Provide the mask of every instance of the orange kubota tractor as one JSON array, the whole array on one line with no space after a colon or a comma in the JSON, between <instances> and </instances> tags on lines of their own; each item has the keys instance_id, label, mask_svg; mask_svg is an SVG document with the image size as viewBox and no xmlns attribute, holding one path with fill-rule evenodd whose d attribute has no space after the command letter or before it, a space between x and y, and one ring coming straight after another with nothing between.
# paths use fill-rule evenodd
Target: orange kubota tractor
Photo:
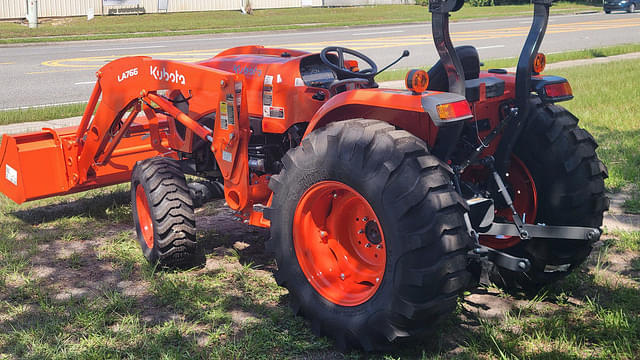
<instances>
[{"instance_id":1,"label":"orange kubota tractor","mask_svg":"<svg viewBox=\"0 0 640 360\"><path fill-rule=\"evenodd\" d=\"M185 173L223 183L226 202L246 224L271 228L267 248L275 254L277 283L288 288L293 309L310 319L314 330L335 338L338 345L380 349L397 339L418 335L454 309L459 291L490 275L508 287L534 288L562 278L584 260L599 237L603 211L609 206L602 187L607 170L594 153L596 143L571 114L554 103L572 98L571 88L564 78L540 75L545 58L537 52L546 28L551 0L535 0L534 19L515 74L498 69L480 72L477 52L471 47L452 48L447 17L462 6L463 0L430 0L433 35L441 60L427 73L418 69L407 73L406 90L379 89L373 78L380 72L373 60L351 49L331 46L316 54L293 50L249 46L230 49L196 65L134 56L110 62L97 72L98 80L79 127L2 137L0 190L17 203L131 181L131 197L137 237L147 260L163 267L189 267L202 263L204 256L195 236L194 202L206 200L205 191L192 191L185 181Z\"/></svg>"}]
</instances>

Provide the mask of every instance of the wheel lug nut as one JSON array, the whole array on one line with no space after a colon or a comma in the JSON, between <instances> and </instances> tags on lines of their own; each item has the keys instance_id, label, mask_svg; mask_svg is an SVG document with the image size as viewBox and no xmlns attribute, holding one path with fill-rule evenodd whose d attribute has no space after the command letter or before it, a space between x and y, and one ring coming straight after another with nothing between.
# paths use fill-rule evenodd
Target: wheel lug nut
<instances>
[{"instance_id":1,"label":"wheel lug nut","mask_svg":"<svg viewBox=\"0 0 640 360\"><path fill-rule=\"evenodd\" d=\"M358 234L363 234L364 232L363 228L362 230L361 228L358 232Z\"/></svg>"},{"instance_id":2,"label":"wheel lug nut","mask_svg":"<svg viewBox=\"0 0 640 360\"><path fill-rule=\"evenodd\" d=\"M375 247L378 249L381 249L382 248L381 244L379 244Z\"/></svg>"},{"instance_id":3,"label":"wheel lug nut","mask_svg":"<svg viewBox=\"0 0 640 360\"><path fill-rule=\"evenodd\" d=\"M369 244L368 242L365 246L366 248L370 248L371 246L370 242Z\"/></svg>"},{"instance_id":4,"label":"wheel lug nut","mask_svg":"<svg viewBox=\"0 0 640 360\"><path fill-rule=\"evenodd\" d=\"M345 278L345 277L344 273L341 273L340 276L341 280L344 280Z\"/></svg>"},{"instance_id":5,"label":"wheel lug nut","mask_svg":"<svg viewBox=\"0 0 640 360\"><path fill-rule=\"evenodd\" d=\"M363 217L362 220L363 222L367 222L368 220L368 218L367 217Z\"/></svg>"},{"instance_id":6,"label":"wheel lug nut","mask_svg":"<svg viewBox=\"0 0 640 360\"><path fill-rule=\"evenodd\" d=\"M337 193L334 192L332 195L334 199L338 197Z\"/></svg>"}]
</instances>

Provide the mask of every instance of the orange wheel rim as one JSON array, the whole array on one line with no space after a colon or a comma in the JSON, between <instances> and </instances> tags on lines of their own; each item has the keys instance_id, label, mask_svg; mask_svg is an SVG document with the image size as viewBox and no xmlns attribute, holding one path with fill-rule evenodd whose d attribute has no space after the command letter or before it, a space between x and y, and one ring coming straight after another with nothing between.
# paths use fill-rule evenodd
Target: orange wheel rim
<instances>
[{"instance_id":1,"label":"orange wheel rim","mask_svg":"<svg viewBox=\"0 0 640 360\"><path fill-rule=\"evenodd\" d=\"M150 214L150 210L148 202L143 186L139 183L136 188L136 207L138 219L142 236L148 248L153 248L153 234L154 232L153 227L153 223Z\"/></svg>"},{"instance_id":2,"label":"orange wheel rim","mask_svg":"<svg viewBox=\"0 0 640 360\"><path fill-rule=\"evenodd\" d=\"M317 292L332 303L344 306L356 306L369 300L376 292L382 282L386 264L386 246L380 222L368 201L354 189L338 181L322 181L315 184L303 194L295 210L293 228L293 239L296 256L304 275Z\"/></svg>"}]
</instances>

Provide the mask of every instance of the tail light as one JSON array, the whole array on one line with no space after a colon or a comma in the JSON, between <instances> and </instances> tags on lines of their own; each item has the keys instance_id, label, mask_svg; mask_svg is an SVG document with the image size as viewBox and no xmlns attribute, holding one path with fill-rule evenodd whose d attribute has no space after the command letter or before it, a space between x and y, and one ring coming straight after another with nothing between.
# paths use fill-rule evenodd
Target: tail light
<instances>
[{"instance_id":1,"label":"tail light","mask_svg":"<svg viewBox=\"0 0 640 360\"><path fill-rule=\"evenodd\" d=\"M570 84L567 82L561 82L563 83L547 84L544 87L544 92L547 97L552 98L557 98L572 97L572 90Z\"/></svg>"},{"instance_id":2,"label":"tail light","mask_svg":"<svg viewBox=\"0 0 640 360\"><path fill-rule=\"evenodd\" d=\"M465 100L455 102L437 105L437 109L440 119L445 121L450 120L471 116L472 114L471 110L467 101Z\"/></svg>"},{"instance_id":3,"label":"tail light","mask_svg":"<svg viewBox=\"0 0 640 360\"><path fill-rule=\"evenodd\" d=\"M531 79L531 90L537 93L544 102L556 102L565 101L573 99L572 89L568 81L564 78L557 76L552 76L549 75L545 76L533 76Z\"/></svg>"}]
</instances>

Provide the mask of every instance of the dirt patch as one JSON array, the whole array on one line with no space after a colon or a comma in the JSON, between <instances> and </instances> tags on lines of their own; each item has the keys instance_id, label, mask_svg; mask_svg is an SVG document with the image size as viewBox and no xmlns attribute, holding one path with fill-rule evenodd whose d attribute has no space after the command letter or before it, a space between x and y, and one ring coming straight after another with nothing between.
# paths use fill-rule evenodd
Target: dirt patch
<instances>
[{"instance_id":1,"label":"dirt patch","mask_svg":"<svg viewBox=\"0 0 640 360\"><path fill-rule=\"evenodd\" d=\"M229 255L238 257L240 264L252 264L270 272L275 269L271 256L265 253L264 243L269 233L267 229L247 225L235 219L234 211L226 206L224 200L215 200L196 210L196 226L200 235L200 239L207 253L219 256ZM207 267L211 266L207 260ZM216 259L212 260L217 263ZM229 265L219 264L225 266Z\"/></svg>"},{"instance_id":2,"label":"dirt patch","mask_svg":"<svg viewBox=\"0 0 640 360\"><path fill-rule=\"evenodd\" d=\"M237 324L241 324L252 321L257 320L257 318L252 314L248 312L238 309L234 309L230 311L230 314L233 322Z\"/></svg>"},{"instance_id":3,"label":"dirt patch","mask_svg":"<svg viewBox=\"0 0 640 360\"><path fill-rule=\"evenodd\" d=\"M92 295L96 296L102 293L108 285L115 285L118 281L118 275L114 268L109 264L99 260L95 250L99 247L99 239L84 241L68 241L58 240L38 246L38 253L31 260L33 265L32 276L44 285L52 290L53 297L58 300L66 300L72 297L76 298Z\"/></svg>"},{"instance_id":4,"label":"dirt patch","mask_svg":"<svg viewBox=\"0 0 640 360\"><path fill-rule=\"evenodd\" d=\"M610 200L610 207L608 212L606 212L603 221L603 226L609 230L628 231L640 231L640 214L629 214L624 211L624 203L631 198L631 194L636 191L635 187L629 186L616 193L606 193Z\"/></svg>"},{"instance_id":5,"label":"dirt patch","mask_svg":"<svg viewBox=\"0 0 640 360\"><path fill-rule=\"evenodd\" d=\"M500 297L500 292L493 290L489 290L485 291L481 290L476 290L476 292L464 298L464 305L465 309L478 315L479 317L487 319L502 319L507 312L514 308L514 304L511 300L504 297Z\"/></svg>"},{"instance_id":6,"label":"dirt patch","mask_svg":"<svg viewBox=\"0 0 640 360\"><path fill-rule=\"evenodd\" d=\"M49 24L53 26L63 26L68 24L72 22L72 18L41 18L40 20L39 18L39 23L44 24Z\"/></svg>"}]
</instances>

